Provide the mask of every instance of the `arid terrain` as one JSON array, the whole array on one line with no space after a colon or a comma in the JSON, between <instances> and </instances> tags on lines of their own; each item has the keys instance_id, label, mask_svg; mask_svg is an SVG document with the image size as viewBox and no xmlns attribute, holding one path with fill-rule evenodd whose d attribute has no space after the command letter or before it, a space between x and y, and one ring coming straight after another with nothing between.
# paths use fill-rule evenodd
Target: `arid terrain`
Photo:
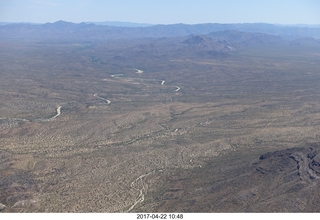
<instances>
[{"instance_id":1,"label":"arid terrain","mask_svg":"<svg viewBox=\"0 0 320 220\"><path fill-rule=\"evenodd\" d=\"M301 38L286 40L267 34L250 34L242 32L221 32L212 34L190 35L176 37L94 40L61 38L46 40L35 39L0 39L0 212L319 212L320 162L320 40Z\"/></svg>"}]
</instances>

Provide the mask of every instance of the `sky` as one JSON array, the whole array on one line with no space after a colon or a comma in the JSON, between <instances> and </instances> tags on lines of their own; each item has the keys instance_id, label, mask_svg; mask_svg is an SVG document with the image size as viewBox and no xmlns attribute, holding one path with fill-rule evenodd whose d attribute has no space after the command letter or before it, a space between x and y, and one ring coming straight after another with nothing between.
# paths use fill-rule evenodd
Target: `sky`
<instances>
[{"instance_id":1,"label":"sky","mask_svg":"<svg viewBox=\"0 0 320 220\"><path fill-rule=\"evenodd\" d=\"M95 22L116 21L155 24L167 24L184 23L188 24L211 23L260 23L258 22L277 24L320 24L320 0L219 0L118 0L0 0L0 22L27 22L40 23L53 22L61 20L77 23L91 21Z\"/></svg>"}]
</instances>

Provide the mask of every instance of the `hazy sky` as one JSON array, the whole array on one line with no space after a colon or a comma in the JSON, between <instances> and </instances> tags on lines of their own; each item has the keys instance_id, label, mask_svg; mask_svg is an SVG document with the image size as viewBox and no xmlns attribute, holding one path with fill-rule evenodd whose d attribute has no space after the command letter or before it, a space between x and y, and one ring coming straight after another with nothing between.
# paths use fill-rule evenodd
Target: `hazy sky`
<instances>
[{"instance_id":1,"label":"hazy sky","mask_svg":"<svg viewBox=\"0 0 320 220\"><path fill-rule=\"evenodd\" d=\"M63 20L78 23L85 21L122 21L142 23L159 24L188 23L188 24L203 23L254 23L259 22L285 24L320 24L320 0L219 0L133 0L0 0L0 22L32 22L39 23L54 22L59 20Z\"/></svg>"}]
</instances>

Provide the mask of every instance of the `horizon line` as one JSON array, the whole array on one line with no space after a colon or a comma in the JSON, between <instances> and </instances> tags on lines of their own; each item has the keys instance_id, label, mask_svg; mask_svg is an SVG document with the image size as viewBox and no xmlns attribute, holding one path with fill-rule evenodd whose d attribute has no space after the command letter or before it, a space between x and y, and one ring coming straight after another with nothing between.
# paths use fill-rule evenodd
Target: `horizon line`
<instances>
[{"instance_id":1,"label":"horizon line","mask_svg":"<svg viewBox=\"0 0 320 220\"><path fill-rule=\"evenodd\" d=\"M215 22L195 23L185 23L181 22L175 23L166 23L168 24L158 23L153 24L151 23L136 22L126 21L89 21L75 22L63 20L56 20L58 21L50 22L41 22L21 21L17 22L11 21L0 21L0 23L13 24L39 24L37 25L46 24L51 24L59 22L63 22L76 24L87 23L109 23L107 22L113 23L117 23L121 24L122 23L135 24L152 26L159 25L175 25L179 24L190 25L211 24L269 24L274 25L293 26L305 25L316 26L320 26L320 23L314 24L316 23L300 23L290 24L278 23L258 22L239 22L231 23Z\"/></svg>"}]
</instances>

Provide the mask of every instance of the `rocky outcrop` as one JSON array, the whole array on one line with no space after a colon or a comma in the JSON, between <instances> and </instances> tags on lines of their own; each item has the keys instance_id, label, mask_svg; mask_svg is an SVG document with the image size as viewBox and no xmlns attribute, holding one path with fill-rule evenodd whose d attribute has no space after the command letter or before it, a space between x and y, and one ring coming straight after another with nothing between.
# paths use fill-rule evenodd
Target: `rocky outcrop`
<instances>
[{"instance_id":1,"label":"rocky outcrop","mask_svg":"<svg viewBox=\"0 0 320 220\"><path fill-rule=\"evenodd\" d=\"M314 147L307 148L295 148L279 151L268 153L260 156L258 164L256 163L257 167L257 171L263 174L268 171L276 173L277 170L283 170L287 169L292 168L292 161L289 160L294 160L297 164L296 168L299 176L301 180L306 181L314 180L315 179L320 180L320 153L318 149Z\"/></svg>"}]
</instances>

